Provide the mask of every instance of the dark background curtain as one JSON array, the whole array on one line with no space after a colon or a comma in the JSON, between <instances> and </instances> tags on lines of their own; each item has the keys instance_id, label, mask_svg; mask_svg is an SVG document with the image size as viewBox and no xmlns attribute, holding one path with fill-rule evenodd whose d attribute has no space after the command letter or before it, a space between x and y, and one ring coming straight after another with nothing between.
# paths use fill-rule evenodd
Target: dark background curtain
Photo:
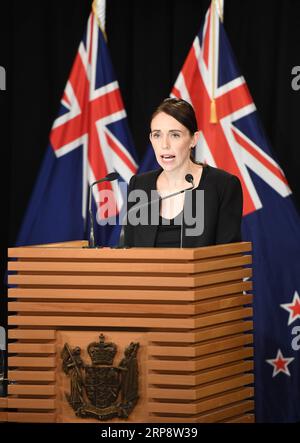
<instances>
[{"instance_id":1,"label":"dark background curtain","mask_svg":"<svg viewBox=\"0 0 300 443\"><path fill-rule=\"evenodd\" d=\"M4 115L1 119L1 150L7 157L3 159L1 176L4 202L8 200L6 207L2 214L4 220L9 220L8 226L2 229L2 269L4 273L6 258L6 246L14 244L48 141L48 137L81 38L85 28L91 5L91 0L53 0L46 2L29 0L2 3L0 19L1 44L0 53L0 64L7 70L7 91L0 91ZM247 82L277 160L285 173L293 191L295 204L300 208L300 182L298 178L300 167L299 143L300 129L299 119L300 103L300 91L294 91L291 86L293 66L300 65L299 49L300 45L300 0L225 0L224 24L241 70ZM138 156L141 161L148 144L149 117L161 100L168 96L190 48L209 4L210 0L107 0L106 28L110 53L122 94Z\"/></svg>"}]
</instances>

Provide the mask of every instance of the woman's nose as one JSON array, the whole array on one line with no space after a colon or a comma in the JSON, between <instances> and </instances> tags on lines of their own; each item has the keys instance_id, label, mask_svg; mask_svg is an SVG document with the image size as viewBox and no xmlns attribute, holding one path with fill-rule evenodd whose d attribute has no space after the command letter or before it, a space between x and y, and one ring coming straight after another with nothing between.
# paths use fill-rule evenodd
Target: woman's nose
<instances>
[{"instance_id":1,"label":"woman's nose","mask_svg":"<svg viewBox=\"0 0 300 443\"><path fill-rule=\"evenodd\" d=\"M167 135L163 136L161 138L161 148L164 149L169 149L169 140Z\"/></svg>"}]
</instances>

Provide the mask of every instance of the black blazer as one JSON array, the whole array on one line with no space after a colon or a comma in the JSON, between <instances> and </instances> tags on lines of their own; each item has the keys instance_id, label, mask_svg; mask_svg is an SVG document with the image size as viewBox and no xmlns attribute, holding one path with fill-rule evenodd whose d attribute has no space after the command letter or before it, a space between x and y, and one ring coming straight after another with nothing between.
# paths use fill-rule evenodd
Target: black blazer
<instances>
[{"instance_id":1,"label":"black blazer","mask_svg":"<svg viewBox=\"0 0 300 443\"><path fill-rule=\"evenodd\" d=\"M197 189L204 190L204 229L202 234L197 236L186 236L186 228L192 228L183 224L183 234L182 247L196 247L235 242L241 241L241 224L243 201L242 189L239 179L235 176L223 170L206 165L204 165L199 185L195 190L191 191L192 195L192 204L195 205ZM133 226L129 224L124 226L124 242L125 246L134 247L154 247L157 229L157 225L141 225ZM149 202L151 198L151 190L156 191L156 182L159 175L162 171L161 167L160 169L132 176L128 188L128 193L134 190L139 189L144 190L147 194ZM129 211L132 206L136 204L128 202L127 210Z\"/></svg>"}]
</instances>

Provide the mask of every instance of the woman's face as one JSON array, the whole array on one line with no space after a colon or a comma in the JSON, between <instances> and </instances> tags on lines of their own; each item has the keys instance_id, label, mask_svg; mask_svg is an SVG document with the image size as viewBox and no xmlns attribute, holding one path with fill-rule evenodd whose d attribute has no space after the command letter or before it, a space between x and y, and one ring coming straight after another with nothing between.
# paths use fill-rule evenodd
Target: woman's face
<instances>
[{"instance_id":1,"label":"woman's face","mask_svg":"<svg viewBox=\"0 0 300 443\"><path fill-rule=\"evenodd\" d=\"M192 146L195 146L198 137L198 133L196 133L192 136L187 128L174 118L163 112L159 112L153 119L151 123L151 129L150 138L156 157L158 163L165 171L175 171L189 164L190 158L190 151Z\"/></svg>"}]
</instances>

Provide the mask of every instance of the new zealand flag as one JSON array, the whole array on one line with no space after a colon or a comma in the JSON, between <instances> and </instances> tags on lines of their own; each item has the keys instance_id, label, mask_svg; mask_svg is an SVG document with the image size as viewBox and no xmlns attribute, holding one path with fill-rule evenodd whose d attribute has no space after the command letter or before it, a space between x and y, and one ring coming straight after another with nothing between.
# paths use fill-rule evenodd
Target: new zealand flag
<instances>
[{"instance_id":1,"label":"new zealand flag","mask_svg":"<svg viewBox=\"0 0 300 443\"><path fill-rule=\"evenodd\" d=\"M216 8L212 7L207 12L204 23L195 39L185 62L172 90L172 96L185 99L193 105L197 115L198 125L201 135L196 151L196 159L226 170L238 176L242 184L244 200L243 217L243 240L252 242L253 250L255 385L256 422L291 422L300 421L300 224L300 219L291 199L291 191L283 172L273 156L269 144L259 121L255 106L244 79L240 74L227 37ZM150 149L139 171L153 169L157 164Z\"/></svg>"},{"instance_id":2,"label":"new zealand flag","mask_svg":"<svg viewBox=\"0 0 300 443\"><path fill-rule=\"evenodd\" d=\"M87 238L89 227L87 208L89 185L112 172L120 173L120 181L128 183L131 176L136 172L137 166L132 141L127 124L126 116L118 84L115 77L103 32L100 27L96 12L91 12L84 37L80 44L61 102L60 112L53 125L50 135L50 141L28 209L16 245L25 245L64 241ZM121 192L120 182L114 181L93 186L93 210L96 222L96 243L110 246L118 243L120 227L113 222L118 219L124 199L124 192ZM107 223L109 218L112 223Z\"/></svg>"}]
</instances>

